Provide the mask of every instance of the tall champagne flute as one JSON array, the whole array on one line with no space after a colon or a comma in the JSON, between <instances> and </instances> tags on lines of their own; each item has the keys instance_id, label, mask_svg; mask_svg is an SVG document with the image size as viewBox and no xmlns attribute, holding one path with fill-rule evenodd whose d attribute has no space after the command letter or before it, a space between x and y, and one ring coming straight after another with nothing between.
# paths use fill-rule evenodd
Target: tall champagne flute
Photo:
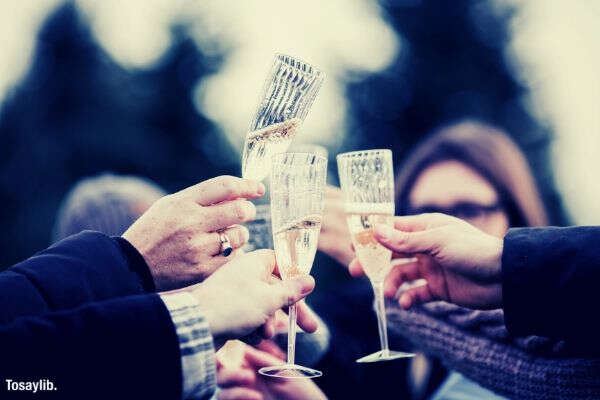
<instances>
[{"instance_id":1,"label":"tall champagne flute","mask_svg":"<svg viewBox=\"0 0 600 400\"><path fill-rule=\"evenodd\" d=\"M272 156L286 151L308 113L316 97L325 77L324 73L313 66L303 61L284 54L276 54L272 67L264 85L260 101L250 126L247 135L242 156L242 177L261 181L270 173L270 164Z\"/></svg>"},{"instance_id":2,"label":"tall champagne flute","mask_svg":"<svg viewBox=\"0 0 600 400\"><path fill-rule=\"evenodd\" d=\"M395 210L394 201L394 181L392 157L392 151L385 149L376 150L360 151L338 154L337 159L341 188L343 192L348 224L356 254L366 274L370 280L374 291L376 313L378 322L381 350L361 358L356 362L375 362L415 356L414 354L394 351L389 350L384 298L384 281L391 268L391 251L379 244L374 237L374 224L381 224L392 225Z\"/></svg>"},{"instance_id":3,"label":"tall champagne flute","mask_svg":"<svg viewBox=\"0 0 600 400\"><path fill-rule=\"evenodd\" d=\"M310 153L283 153L273 156L271 178L271 215L274 246L279 272L282 279L287 280L299 275L309 275L315 257L320 230L324 205L324 193L327 169L327 159ZM289 308L287 364L261 368L258 372L264 375L286 378L314 378L322 375L322 372L295 364L296 305L292 303Z\"/></svg>"}]
</instances>

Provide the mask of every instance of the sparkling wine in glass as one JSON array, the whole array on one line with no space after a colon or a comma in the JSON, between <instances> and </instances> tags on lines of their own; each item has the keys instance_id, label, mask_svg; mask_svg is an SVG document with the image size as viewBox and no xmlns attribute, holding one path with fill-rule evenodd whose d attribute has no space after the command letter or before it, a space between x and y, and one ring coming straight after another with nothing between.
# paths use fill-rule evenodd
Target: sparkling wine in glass
<instances>
[{"instance_id":1,"label":"sparkling wine in glass","mask_svg":"<svg viewBox=\"0 0 600 400\"><path fill-rule=\"evenodd\" d=\"M381 350L361 358L356 362L376 362L414 356L414 354L389 350L384 298L384 281L391 268L391 260L392 252L377 242L374 236L374 225L379 224L393 225L393 218L395 210L394 201L394 181L392 153L389 149L360 151L338 154L337 159L341 188L343 192L348 224L356 254L363 268L373 287L375 298L375 305L379 331Z\"/></svg>"},{"instance_id":2,"label":"sparkling wine in glass","mask_svg":"<svg viewBox=\"0 0 600 400\"><path fill-rule=\"evenodd\" d=\"M327 170L327 159L310 153L283 153L274 156L272 161L271 184L271 216L274 246L279 271L282 279L287 280L297 276L309 274L315 257L320 230L324 205L324 193ZM295 364L296 312L296 305L292 303L289 308L287 364L261 368L258 372L264 375L285 378L315 378L323 374L319 371Z\"/></svg>"},{"instance_id":3,"label":"sparkling wine in glass","mask_svg":"<svg viewBox=\"0 0 600 400\"><path fill-rule=\"evenodd\" d=\"M273 155L285 152L288 148L309 111L316 97L325 77L324 73L308 63L284 54L276 54L271 70L265 82L261 98L248 132L242 156L242 176L247 179L262 181L270 172L270 163Z\"/></svg>"}]
</instances>

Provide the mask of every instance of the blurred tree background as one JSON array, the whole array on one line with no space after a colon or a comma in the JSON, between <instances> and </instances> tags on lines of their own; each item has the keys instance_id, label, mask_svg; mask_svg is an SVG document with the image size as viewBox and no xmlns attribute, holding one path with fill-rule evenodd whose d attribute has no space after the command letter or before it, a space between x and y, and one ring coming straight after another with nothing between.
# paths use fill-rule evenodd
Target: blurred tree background
<instances>
[{"instance_id":1,"label":"blurred tree background","mask_svg":"<svg viewBox=\"0 0 600 400\"><path fill-rule=\"evenodd\" d=\"M0 215L4 225L1 242L0 265L7 266L34 253L48 245L56 212L64 195L78 179L105 171L149 177L171 192L217 174L235 173L237 168L235 152L222 137L214 124L198 113L192 100L192 91L197 81L216 71L222 60L204 56L187 34L184 26L173 27L174 44L153 68L141 70L124 69L114 62L94 40L87 22L73 3L67 2L47 18L40 31L30 71L5 101L0 112L0 135L3 145L0 149Z\"/></svg>"},{"instance_id":2,"label":"blurred tree background","mask_svg":"<svg viewBox=\"0 0 600 400\"><path fill-rule=\"evenodd\" d=\"M346 148L369 148L392 147L397 166L416 143L433 130L443 125L467 118L474 118L496 125L509 133L525 152L539 184L553 224L564 225L567 221L558 192L555 187L549 151L552 138L551 131L534 119L527 109L524 102L527 89L518 82L504 56L509 40L508 26L515 10L507 6L500 7L492 1L451 1L387 0L383 2L387 18L403 40L399 56L387 70L350 83L347 88L347 95L350 101L349 126Z\"/></svg>"},{"instance_id":3,"label":"blurred tree background","mask_svg":"<svg viewBox=\"0 0 600 400\"><path fill-rule=\"evenodd\" d=\"M0 113L0 216L4 222L1 238L0 265L8 266L48 245L56 212L63 196L78 179L105 171L146 176L172 192L214 175L239 173L239 156L215 125L198 111L193 101L193 91L198 82L217 71L227 53L206 56L190 37L185 25L172 26L173 44L159 62L147 69L122 68L96 42L85 19L72 2L66 2L48 16L39 33L32 64L25 77L4 100ZM433 1L387 0L382 3L387 19L401 37L402 48L393 64L381 73L365 76L349 76L346 95L350 106L345 149L392 147L398 165L414 144L435 127L467 117L478 118L506 129L525 150L536 174L554 223L563 225L566 220L553 180L547 150L553 135L529 114L522 101L527 89L518 83L504 57L508 36L507 26L512 14L509 8L498 9L492 2L477 0Z\"/></svg>"}]
</instances>

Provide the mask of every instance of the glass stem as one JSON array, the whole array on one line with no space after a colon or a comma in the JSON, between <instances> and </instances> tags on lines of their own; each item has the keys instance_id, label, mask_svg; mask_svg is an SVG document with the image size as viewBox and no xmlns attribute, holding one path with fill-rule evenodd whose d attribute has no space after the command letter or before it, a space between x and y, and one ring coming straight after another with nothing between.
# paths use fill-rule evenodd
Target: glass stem
<instances>
[{"instance_id":1,"label":"glass stem","mask_svg":"<svg viewBox=\"0 0 600 400\"><path fill-rule=\"evenodd\" d=\"M387 331L387 324L385 311L384 292L384 280L379 282L372 282L372 286L374 291L375 302L375 306L378 323L380 341L382 353L383 356L389 356L389 349Z\"/></svg>"},{"instance_id":2,"label":"glass stem","mask_svg":"<svg viewBox=\"0 0 600 400\"><path fill-rule=\"evenodd\" d=\"M289 313L288 328L288 337L287 360L287 364L295 364L295 347L296 335L297 315L296 304L294 304L289 306L288 315Z\"/></svg>"}]
</instances>

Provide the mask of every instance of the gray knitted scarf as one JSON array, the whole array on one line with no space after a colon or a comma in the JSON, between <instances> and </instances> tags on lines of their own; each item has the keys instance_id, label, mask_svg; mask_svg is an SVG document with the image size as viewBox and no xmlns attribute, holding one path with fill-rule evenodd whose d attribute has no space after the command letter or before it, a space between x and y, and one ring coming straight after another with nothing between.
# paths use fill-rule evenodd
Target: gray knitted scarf
<instances>
[{"instance_id":1,"label":"gray knitted scarf","mask_svg":"<svg viewBox=\"0 0 600 400\"><path fill-rule=\"evenodd\" d=\"M535 336L517 338L510 335L506 329L502 310L478 311L463 308L444 302L434 302L404 310L395 303L388 304L388 320L391 331L402 336L424 352L440 359L451 369L456 370L485 387L501 395L516 399L600 399L600 358L586 357L578 350L564 342Z\"/></svg>"}]
</instances>

